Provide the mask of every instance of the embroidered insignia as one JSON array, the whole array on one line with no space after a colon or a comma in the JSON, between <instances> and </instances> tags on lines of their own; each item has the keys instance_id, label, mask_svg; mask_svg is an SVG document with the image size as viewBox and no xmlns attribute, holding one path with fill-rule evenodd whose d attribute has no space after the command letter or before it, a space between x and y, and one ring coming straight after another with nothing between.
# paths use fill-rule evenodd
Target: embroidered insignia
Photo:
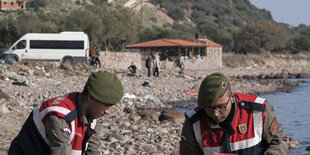
<instances>
[{"instance_id":1,"label":"embroidered insignia","mask_svg":"<svg viewBox=\"0 0 310 155\"><path fill-rule=\"evenodd\" d=\"M246 124L240 124L239 126L238 124L239 131L241 134L245 134L247 132L247 128Z\"/></svg>"},{"instance_id":2,"label":"embroidered insignia","mask_svg":"<svg viewBox=\"0 0 310 155\"><path fill-rule=\"evenodd\" d=\"M277 130L277 120L274 120L274 121L271 126L269 130L271 132L273 132Z\"/></svg>"},{"instance_id":3,"label":"embroidered insignia","mask_svg":"<svg viewBox=\"0 0 310 155\"><path fill-rule=\"evenodd\" d=\"M71 132L70 128L66 127L65 127L61 129L63 132L67 132L70 136Z\"/></svg>"},{"instance_id":4,"label":"embroidered insignia","mask_svg":"<svg viewBox=\"0 0 310 155\"><path fill-rule=\"evenodd\" d=\"M226 82L222 82L222 88L225 89L226 89L227 85Z\"/></svg>"}]
</instances>

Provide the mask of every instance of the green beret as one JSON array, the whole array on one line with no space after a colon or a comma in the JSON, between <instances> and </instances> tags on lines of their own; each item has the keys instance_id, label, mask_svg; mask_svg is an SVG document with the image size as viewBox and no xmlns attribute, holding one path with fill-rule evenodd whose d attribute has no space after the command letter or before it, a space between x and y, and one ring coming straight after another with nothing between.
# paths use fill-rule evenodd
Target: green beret
<instances>
[{"instance_id":1,"label":"green beret","mask_svg":"<svg viewBox=\"0 0 310 155\"><path fill-rule=\"evenodd\" d=\"M230 85L228 78L221 73L217 72L209 75L203 80L200 86L199 92L198 95L198 105L203 108L205 108L213 103L219 98L223 96L227 90L229 85Z\"/></svg>"},{"instance_id":2,"label":"green beret","mask_svg":"<svg viewBox=\"0 0 310 155\"><path fill-rule=\"evenodd\" d=\"M113 74L109 72L103 71L100 71L96 72L92 72L88 79L85 87L86 87L90 95L97 100L106 104L114 104L119 101L123 96L123 86L120 80Z\"/></svg>"}]
</instances>

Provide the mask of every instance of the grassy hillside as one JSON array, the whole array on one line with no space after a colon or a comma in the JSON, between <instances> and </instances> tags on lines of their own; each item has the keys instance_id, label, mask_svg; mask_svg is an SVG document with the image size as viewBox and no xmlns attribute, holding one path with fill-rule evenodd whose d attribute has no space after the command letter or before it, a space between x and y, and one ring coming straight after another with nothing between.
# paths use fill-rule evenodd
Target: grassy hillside
<instances>
[{"instance_id":1,"label":"grassy hillside","mask_svg":"<svg viewBox=\"0 0 310 155\"><path fill-rule=\"evenodd\" d=\"M243 26L249 23L261 21L272 21L272 18L270 12L263 9L259 9L252 5L249 0L201 0L197 1L187 0L150 0L154 4L159 4L163 8L167 10L167 14L175 20L179 21L183 21L189 19L194 22L195 22L200 18L206 19L220 25L229 26L233 26L238 27Z\"/></svg>"},{"instance_id":2,"label":"grassy hillside","mask_svg":"<svg viewBox=\"0 0 310 155\"><path fill-rule=\"evenodd\" d=\"M182 22L187 22L196 23L198 19L204 19L226 27L240 27L253 22L264 21L272 21L272 18L270 12L263 9L259 9L252 5L249 0L179 0L143 0L143 12L142 16L143 20L143 24L147 27L153 24L157 25L161 25L165 23ZM97 5L100 3L104 3L109 1L107 0L27 0L27 7L31 8L42 7L49 9L55 9L73 7L73 8L81 6L85 4L93 4ZM108 2L112 5L123 5L130 0L111 0ZM132 9L136 10L138 16L141 18L141 5L140 0L138 0L138 5Z\"/></svg>"}]
</instances>

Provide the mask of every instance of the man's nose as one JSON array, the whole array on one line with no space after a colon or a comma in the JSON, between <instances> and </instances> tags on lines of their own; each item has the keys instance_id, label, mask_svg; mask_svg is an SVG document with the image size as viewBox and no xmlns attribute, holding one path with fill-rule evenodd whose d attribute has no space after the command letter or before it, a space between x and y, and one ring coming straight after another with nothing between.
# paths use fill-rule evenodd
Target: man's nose
<instances>
[{"instance_id":1,"label":"man's nose","mask_svg":"<svg viewBox=\"0 0 310 155\"><path fill-rule=\"evenodd\" d=\"M217 117L218 117L220 113L218 109L217 108L213 110L213 115Z\"/></svg>"}]
</instances>

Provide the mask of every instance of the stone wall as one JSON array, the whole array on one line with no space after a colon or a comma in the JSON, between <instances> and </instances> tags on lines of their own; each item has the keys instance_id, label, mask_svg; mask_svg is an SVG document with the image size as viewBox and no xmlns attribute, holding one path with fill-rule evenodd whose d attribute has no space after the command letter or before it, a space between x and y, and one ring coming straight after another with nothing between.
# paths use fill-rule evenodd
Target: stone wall
<instances>
[{"instance_id":1,"label":"stone wall","mask_svg":"<svg viewBox=\"0 0 310 155\"><path fill-rule=\"evenodd\" d=\"M203 70L212 69L221 68L222 66L222 58L220 57L212 57L208 56L210 57L200 57L192 59L184 59L182 60L185 66L185 69L199 70Z\"/></svg>"},{"instance_id":2,"label":"stone wall","mask_svg":"<svg viewBox=\"0 0 310 155\"><path fill-rule=\"evenodd\" d=\"M198 70L203 70L220 68L223 66L222 63L222 56L208 55L208 57L202 57L200 56L194 57L190 59L185 58L181 58L181 60L184 64L185 65L185 69ZM163 61L162 64L162 68L165 69L169 69L178 68L177 63L168 61Z\"/></svg>"},{"instance_id":3,"label":"stone wall","mask_svg":"<svg viewBox=\"0 0 310 155\"><path fill-rule=\"evenodd\" d=\"M142 70L142 64L144 68L144 66L145 62L141 62L141 56L139 53L135 52L106 52L102 51L100 52L100 56L99 58L101 62L103 68L110 69L127 69L127 67L131 65L131 61L132 62L136 65L138 70ZM197 56L190 59L185 58L181 58L181 60L184 64L185 65L185 69L198 70L203 70L220 68L223 66L222 63L222 57L221 53L213 52L215 53L209 52L208 52L206 57ZM174 61L170 61L166 60L167 61L161 61L162 63L161 68L169 70L170 69L174 69L180 67Z\"/></svg>"},{"instance_id":4,"label":"stone wall","mask_svg":"<svg viewBox=\"0 0 310 155\"><path fill-rule=\"evenodd\" d=\"M141 56L139 53L129 52L109 52L101 51L100 54L99 58L101 63L102 68L111 69L127 69L131 64L131 62L135 62L134 63L139 71L140 70L142 69L141 64Z\"/></svg>"}]
</instances>

